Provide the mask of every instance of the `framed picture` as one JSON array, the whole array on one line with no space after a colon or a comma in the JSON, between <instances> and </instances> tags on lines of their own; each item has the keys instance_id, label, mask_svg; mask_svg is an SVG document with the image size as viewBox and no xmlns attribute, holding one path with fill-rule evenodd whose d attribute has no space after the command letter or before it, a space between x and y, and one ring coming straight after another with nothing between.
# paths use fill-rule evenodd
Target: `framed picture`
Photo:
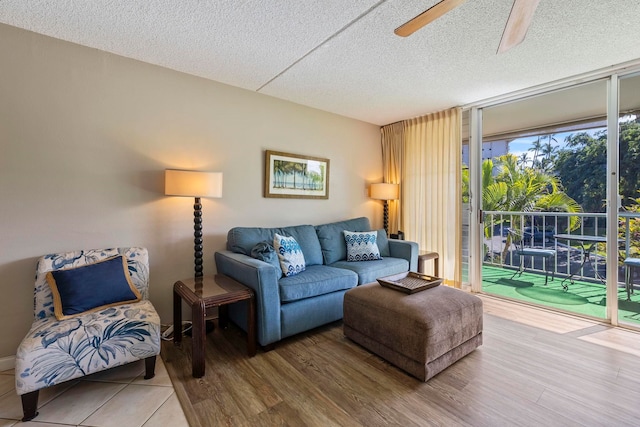
<instances>
[{"instance_id":1,"label":"framed picture","mask_svg":"<svg viewBox=\"0 0 640 427\"><path fill-rule=\"evenodd\" d=\"M266 150L265 155L264 197L271 198L297 198L320 199L329 199L329 160L327 159Z\"/></svg>"}]
</instances>

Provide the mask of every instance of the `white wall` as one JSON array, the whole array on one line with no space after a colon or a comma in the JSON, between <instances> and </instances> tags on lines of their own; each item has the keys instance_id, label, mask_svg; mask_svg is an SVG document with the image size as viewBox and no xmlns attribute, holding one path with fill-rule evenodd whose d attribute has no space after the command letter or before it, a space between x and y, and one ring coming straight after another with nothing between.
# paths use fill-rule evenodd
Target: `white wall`
<instances>
[{"instance_id":1,"label":"white wall","mask_svg":"<svg viewBox=\"0 0 640 427\"><path fill-rule=\"evenodd\" d=\"M171 292L174 281L193 275L193 200L163 195L163 169L178 168L224 172L223 199L204 199L205 274L214 273L213 251L224 248L227 230L234 226L280 226L304 223L314 224L367 215L375 227L381 227L381 203L367 199L368 183L382 180L379 127L151 65L0 24L0 291L3 296L0 300L0 358L11 356L32 322L32 295L36 259L43 254L70 250L133 245L147 246L151 256L151 299L165 323L171 323ZM272 199L262 198L264 149L330 158L330 200Z\"/></svg>"}]
</instances>

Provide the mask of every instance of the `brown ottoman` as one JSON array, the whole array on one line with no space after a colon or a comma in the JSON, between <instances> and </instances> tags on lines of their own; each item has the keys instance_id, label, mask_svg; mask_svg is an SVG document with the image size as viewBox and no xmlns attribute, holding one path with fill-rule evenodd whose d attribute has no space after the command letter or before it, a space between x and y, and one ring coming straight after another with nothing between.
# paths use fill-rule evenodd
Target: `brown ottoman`
<instances>
[{"instance_id":1,"label":"brown ottoman","mask_svg":"<svg viewBox=\"0 0 640 427\"><path fill-rule=\"evenodd\" d=\"M407 294L380 286L377 282L353 288L346 292L344 299L344 335L391 363L421 380L426 381L469 353L482 344L483 308L480 298L460 290L443 285L412 294Z\"/></svg>"}]
</instances>

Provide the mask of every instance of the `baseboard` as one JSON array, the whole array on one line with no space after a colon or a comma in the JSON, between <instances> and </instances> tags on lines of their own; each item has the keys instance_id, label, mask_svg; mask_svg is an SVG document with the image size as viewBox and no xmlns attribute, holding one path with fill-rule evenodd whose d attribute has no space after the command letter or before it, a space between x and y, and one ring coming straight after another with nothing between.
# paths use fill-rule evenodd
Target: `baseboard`
<instances>
[{"instance_id":1,"label":"baseboard","mask_svg":"<svg viewBox=\"0 0 640 427\"><path fill-rule=\"evenodd\" d=\"M0 358L0 371L4 371L14 369L15 365L15 356L10 356L8 357Z\"/></svg>"}]
</instances>

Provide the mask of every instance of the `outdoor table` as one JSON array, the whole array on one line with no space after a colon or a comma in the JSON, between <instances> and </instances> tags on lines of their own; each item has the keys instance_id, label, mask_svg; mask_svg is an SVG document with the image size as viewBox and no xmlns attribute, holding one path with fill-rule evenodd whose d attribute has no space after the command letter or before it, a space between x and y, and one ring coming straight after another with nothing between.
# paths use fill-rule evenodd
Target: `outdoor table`
<instances>
[{"instance_id":1,"label":"outdoor table","mask_svg":"<svg viewBox=\"0 0 640 427\"><path fill-rule=\"evenodd\" d=\"M606 243L606 236L601 236L577 234L555 234L554 238L558 240L575 241L579 243L582 251L583 258L579 267L573 272L570 271L570 275L561 282L562 287L566 291L569 287L563 283L568 279L572 285L574 281L573 278L579 271L581 271L587 261L588 261L592 268L596 279L605 285L605 278L599 275L596 266L591 263L591 254L596 248L598 243ZM623 240L617 239L621 242Z\"/></svg>"}]
</instances>

